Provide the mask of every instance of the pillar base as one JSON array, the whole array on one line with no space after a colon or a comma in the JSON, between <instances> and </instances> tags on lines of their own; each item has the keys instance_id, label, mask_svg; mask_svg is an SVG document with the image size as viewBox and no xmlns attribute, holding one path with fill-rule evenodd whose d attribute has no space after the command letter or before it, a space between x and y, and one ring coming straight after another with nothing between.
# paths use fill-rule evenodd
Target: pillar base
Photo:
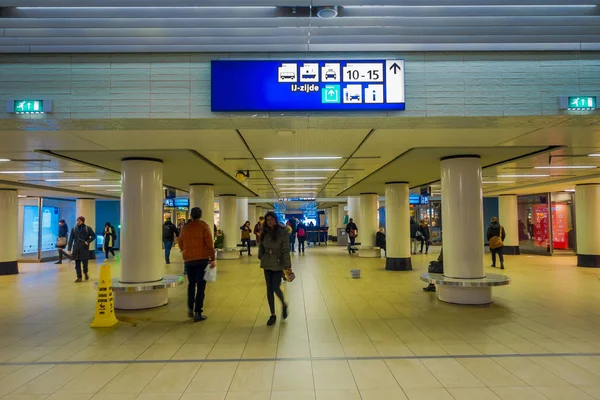
<instances>
[{"instance_id":1,"label":"pillar base","mask_svg":"<svg viewBox=\"0 0 600 400\"><path fill-rule=\"evenodd\" d=\"M577 266L579 267L596 268L600 268L600 255L589 255L577 254Z\"/></svg>"},{"instance_id":2,"label":"pillar base","mask_svg":"<svg viewBox=\"0 0 600 400\"><path fill-rule=\"evenodd\" d=\"M239 259L240 257L240 250L237 248L228 248L224 249L218 249L217 252L217 259L220 260L232 260Z\"/></svg>"},{"instance_id":3,"label":"pillar base","mask_svg":"<svg viewBox=\"0 0 600 400\"><path fill-rule=\"evenodd\" d=\"M470 305L480 305L492 303L492 294L491 287L482 287L466 288L438 285L438 299L448 303Z\"/></svg>"},{"instance_id":4,"label":"pillar base","mask_svg":"<svg viewBox=\"0 0 600 400\"><path fill-rule=\"evenodd\" d=\"M520 247L518 246L505 246L507 245L503 246L503 254L506 255L520 255Z\"/></svg>"},{"instance_id":5,"label":"pillar base","mask_svg":"<svg viewBox=\"0 0 600 400\"><path fill-rule=\"evenodd\" d=\"M18 266L18 262L16 261L10 261L6 262L0 262L0 275L10 275L19 274Z\"/></svg>"},{"instance_id":6,"label":"pillar base","mask_svg":"<svg viewBox=\"0 0 600 400\"><path fill-rule=\"evenodd\" d=\"M123 310L138 310L154 308L168 304L168 291L167 287L162 289L159 289L147 291L127 292L115 292L113 293L115 300L115 308Z\"/></svg>"},{"instance_id":7,"label":"pillar base","mask_svg":"<svg viewBox=\"0 0 600 400\"><path fill-rule=\"evenodd\" d=\"M388 257L386 260L386 270L393 271L412 271L412 260L410 257L404 258L392 258Z\"/></svg>"},{"instance_id":8,"label":"pillar base","mask_svg":"<svg viewBox=\"0 0 600 400\"><path fill-rule=\"evenodd\" d=\"M381 258L381 250L379 249L359 249L358 254L359 257L364 258Z\"/></svg>"}]
</instances>

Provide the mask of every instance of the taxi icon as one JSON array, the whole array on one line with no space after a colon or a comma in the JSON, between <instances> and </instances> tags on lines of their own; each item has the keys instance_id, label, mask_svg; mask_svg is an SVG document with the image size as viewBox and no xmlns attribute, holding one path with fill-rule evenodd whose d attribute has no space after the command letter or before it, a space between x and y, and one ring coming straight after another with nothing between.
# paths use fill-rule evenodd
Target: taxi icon
<instances>
[{"instance_id":1,"label":"taxi icon","mask_svg":"<svg viewBox=\"0 0 600 400\"><path fill-rule=\"evenodd\" d=\"M335 80L337 76L336 72L332 69L330 69L326 71L325 76L326 79L333 79Z\"/></svg>"}]
</instances>

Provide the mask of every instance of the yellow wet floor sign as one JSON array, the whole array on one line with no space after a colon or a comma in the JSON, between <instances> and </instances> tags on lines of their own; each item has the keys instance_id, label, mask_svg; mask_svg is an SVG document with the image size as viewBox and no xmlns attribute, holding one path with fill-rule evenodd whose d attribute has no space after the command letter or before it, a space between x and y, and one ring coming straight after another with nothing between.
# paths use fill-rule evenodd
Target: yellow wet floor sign
<instances>
[{"instance_id":1,"label":"yellow wet floor sign","mask_svg":"<svg viewBox=\"0 0 600 400\"><path fill-rule=\"evenodd\" d=\"M110 265L101 266L99 282L95 315L94 319L91 324L91 328L106 327L112 327L118 323L114 310L114 301L112 289L112 283Z\"/></svg>"}]
</instances>

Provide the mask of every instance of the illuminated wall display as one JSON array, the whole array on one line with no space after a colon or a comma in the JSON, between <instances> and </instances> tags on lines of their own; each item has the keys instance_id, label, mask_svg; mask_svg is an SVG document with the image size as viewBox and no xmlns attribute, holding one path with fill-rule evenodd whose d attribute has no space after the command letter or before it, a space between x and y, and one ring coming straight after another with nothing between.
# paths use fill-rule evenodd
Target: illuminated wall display
<instances>
[{"instance_id":1,"label":"illuminated wall display","mask_svg":"<svg viewBox=\"0 0 600 400\"><path fill-rule=\"evenodd\" d=\"M597 104L598 96L561 96L558 100L559 105L559 109L563 110L576 111L593 111L597 109Z\"/></svg>"},{"instance_id":2,"label":"illuminated wall display","mask_svg":"<svg viewBox=\"0 0 600 400\"><path fill-rule=\"evenodd\" d=\"M11 99L6 101L6 112L13 114L42 114L52 112L52 100L44 99Z\"/></svg>"}]
</instances>

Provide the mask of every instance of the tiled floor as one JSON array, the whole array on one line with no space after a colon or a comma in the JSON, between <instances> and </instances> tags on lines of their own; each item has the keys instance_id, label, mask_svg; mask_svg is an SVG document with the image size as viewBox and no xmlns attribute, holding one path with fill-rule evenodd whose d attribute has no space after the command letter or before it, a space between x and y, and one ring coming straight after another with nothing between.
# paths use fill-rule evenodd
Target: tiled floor
<instances>
[{"instance_id":1,"label":"tiled floor","mask_svg":"<svg viewBox=\"0 0 600 400\"><path fill-rule=\"evenodd\" d=\"M290 302L291 318L270 328L265 325L268 315L263 278L255 258L219 263L218 282L207 285L206 322L193 324L186 318L185 288L172 289L170 304L160 309L117 313L122 322L116 328L92 330L89 326L95 303L93 283L74 284L73 266L22 264L20 276L0 277L0 399L115 399L275 400L342 399L384 400L503 399L600 399L600 271L576 268L573 257L508 257L506 273L513 277L512 285L494 290L495 304L488 306L457 306L438 302L434 294L423 293L419 275L435 255L415 256L413 272L385 272L383 259L361 259L348 256L342 248L308 248L306 255L293 255L297 279L284 287ZM359 267L363 277L356 281L349 278L349 269ZM166 272L179 273L183 264L175 262ZM92 279L98 276L98 266L91 266ZM115 276L119 275L119 265L111 262Z\"/></svg>"}]
</instances>

